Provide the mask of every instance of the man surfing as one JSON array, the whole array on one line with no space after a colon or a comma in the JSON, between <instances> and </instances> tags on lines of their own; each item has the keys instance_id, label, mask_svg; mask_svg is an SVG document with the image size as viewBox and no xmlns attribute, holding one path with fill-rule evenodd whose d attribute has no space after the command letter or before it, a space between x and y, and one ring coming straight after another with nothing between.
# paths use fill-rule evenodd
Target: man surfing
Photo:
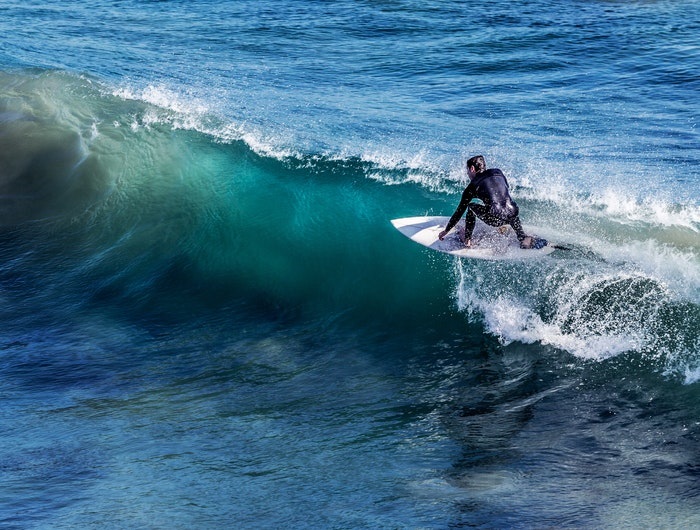
<instances>
[{"instance_id":1,"label":"man surfing","mask_svg":"<svg viewBox=\"0 0 700 530\"><path fill-rule=\"evenodd\" d=\"M464 243L468 249L472 246L471 238L477 217L488 225L495 227L503 227L509 225L513 228L520 243L521 248L541 248L547 244L546 240L534 238L524 233L519 217L519 208L510 196L508 183L505 176L501 170L496 168L487 169L483 155L471 157L467 162L467 169L470 182L464 191L459 205L443 230L438 236L441 241L458 222L466 211ZM478 202L472 202L475 198Z\"/></svg>"}]
</instances>

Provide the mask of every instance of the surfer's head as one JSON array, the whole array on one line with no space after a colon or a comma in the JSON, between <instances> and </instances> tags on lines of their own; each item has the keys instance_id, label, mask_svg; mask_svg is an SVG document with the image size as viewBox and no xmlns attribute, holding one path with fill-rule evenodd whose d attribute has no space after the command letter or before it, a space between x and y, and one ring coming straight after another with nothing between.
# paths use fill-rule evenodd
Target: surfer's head
<instances>
[{"instance_id":1,"label":"surfer's head","mask_svg":"<svg viewBox=\"0 0 700 530\"><path fill-rule=\"evenodd\" d=\"M485 171L486 167L484 158L482 155L478 155L471 158L467 161L467 168L470 179L474 178L475 175L484 171Z\"/></svg>"}]
</instances>

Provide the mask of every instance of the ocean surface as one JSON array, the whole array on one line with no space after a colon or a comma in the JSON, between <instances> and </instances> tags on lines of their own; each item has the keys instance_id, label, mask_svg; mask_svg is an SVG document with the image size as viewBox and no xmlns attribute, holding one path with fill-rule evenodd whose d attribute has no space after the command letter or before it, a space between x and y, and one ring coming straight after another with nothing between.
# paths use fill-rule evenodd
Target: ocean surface
<instances>
[{"instance_id":1,"label":"ocean surface","mask_svg":"<svg viewBox=\"0 0 700 530\"><path fill-rule=\"evenodd\" d=\"M438 0L1 1L0 8L0 525L4 529L215 529L690 528L700 525L700 2L693 0ZM455 258L417 246L391 227L394 217L452 214L466 182L465 160L479 153L507 175L525 227L569 247L540 260L493 262Z\"/></svg>"}]
</instances>

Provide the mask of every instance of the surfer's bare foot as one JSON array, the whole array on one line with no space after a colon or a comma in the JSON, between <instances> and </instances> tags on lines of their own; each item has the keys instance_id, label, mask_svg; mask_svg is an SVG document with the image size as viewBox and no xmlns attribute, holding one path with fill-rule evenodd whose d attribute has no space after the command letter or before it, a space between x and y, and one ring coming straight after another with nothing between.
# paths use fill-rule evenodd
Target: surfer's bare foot
<instances>
[{"instance_id":1,"label":"surfer's bare foot","mask_svg":"<svg viewBox=\"0 0 700 530\"><path fill-rule=\"evenodd\" d=\"M464 244L466 248L471 248L472 246L472 242L470 238L464 240Z\"/></svg>"},{"instance_id":2,"label":"surfer's bare foot","mask_svg":"<svg viewBox=\"0 0 700 530\"><path fill-rule=\"evenodd\" d=\"M508 226L510 225L504 225L498 228L499 233L503 235L507 233L510 227Z\"/></svg>"}]
</instances>

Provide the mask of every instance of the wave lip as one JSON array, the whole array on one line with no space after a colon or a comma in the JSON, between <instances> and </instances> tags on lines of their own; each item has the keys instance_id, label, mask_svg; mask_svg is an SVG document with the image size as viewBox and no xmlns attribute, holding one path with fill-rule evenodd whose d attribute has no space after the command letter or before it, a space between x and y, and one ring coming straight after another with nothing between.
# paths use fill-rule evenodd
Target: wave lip
<instances>
[{"instance_id":1,"label":"wave lip","mask_svg":"<svg viewBox=\"0 0 700 530\"><path fill-rule=\"evenodd\" d=\"M141 89L125 86L109 91L111 95L123 100L149 104L150 110L137 121L133 121L131 126L135 129L141 126L147 127L154 124L166 124L175 129L191 130L207 135L218 141L226 143L243 141L254 153L279 160L304 157L300 151L288 147L282 139L267 135L249 122L237 122L220 117L209 104L193 95L182 94L166 87L151 84Z\"/></svg>"},{"instance_id":2,"label":"wave lip","mask_svg":"<svg viewBox=\"0 0 700 530\"><path fill-rule=\"evenodd\" d=\"M16 75L0 74L0 225L13 225L61 215L80 213L109 191L111 180L92 148L98 136L97 127L98 120L80 97L73 94L74 90L83 90L85 84L74 77L53 73L42 73L34 75Z\"/></svg>"}]
</instances>

